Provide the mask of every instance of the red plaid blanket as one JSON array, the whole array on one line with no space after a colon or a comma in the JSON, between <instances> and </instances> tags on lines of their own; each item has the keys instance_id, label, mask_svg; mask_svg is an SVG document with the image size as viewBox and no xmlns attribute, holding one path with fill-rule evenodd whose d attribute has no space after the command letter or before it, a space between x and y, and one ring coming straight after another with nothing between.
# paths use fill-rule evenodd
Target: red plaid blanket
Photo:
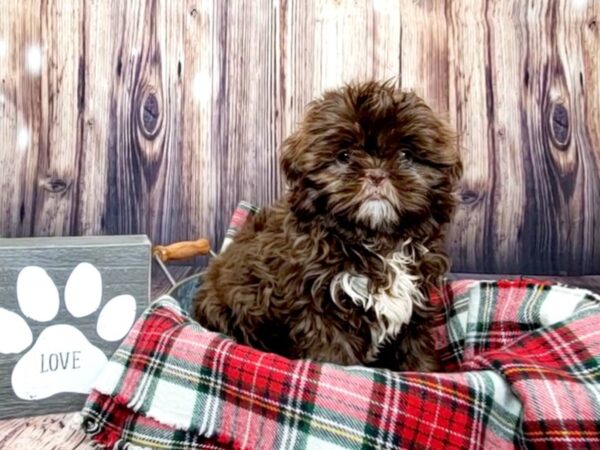
<instances>
[{"instance_id":1,"label":"red plaid blanket","mask_svg":"<svg viewBox=\"0 0 600 450\"><path fill-rule=\"evenodd\" d=\"M404 373L290 360L236 344L228 338L201 329L171 298L162 298L149 308L107 365L84 408L84 429L98 442L114 448L153 448L176 449L217 448L255 449L426 448L431 449L468 448L483 449L524 448L600 448L600 298L587 291L530 282L483 282L463 281L451 283L438 299L446 309L436 326L448 373L434 374Z\"/></svg>"}]
</instances>

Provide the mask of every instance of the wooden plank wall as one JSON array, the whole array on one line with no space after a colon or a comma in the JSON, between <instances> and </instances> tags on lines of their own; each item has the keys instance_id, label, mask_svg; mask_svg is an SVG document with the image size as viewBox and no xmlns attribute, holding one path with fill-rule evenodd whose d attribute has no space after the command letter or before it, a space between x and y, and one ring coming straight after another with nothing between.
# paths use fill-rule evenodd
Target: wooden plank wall
<instances>
[{"instance_id":1,"label":"wooden plank wall","mask_svg":"<svg viewBox=\"0 0 600 450\"><path fill-rule=\"evenodd\" d=\"M278 146L299 118L306 102L323 90L349 80L396 77L403 87L416 90L437 110L447 115L459 132L466 173L460 189L461 203L449 241L457 272L600 273L600 11L600 0L498 0L476 1L428 0L184 0L180 1L32 0L0 0L0 236L147 233L155 243L206 236L220 242L232 210L240 198L264 205L281 193L284 185L277 163Z\"/></svg>"}]
</instances>

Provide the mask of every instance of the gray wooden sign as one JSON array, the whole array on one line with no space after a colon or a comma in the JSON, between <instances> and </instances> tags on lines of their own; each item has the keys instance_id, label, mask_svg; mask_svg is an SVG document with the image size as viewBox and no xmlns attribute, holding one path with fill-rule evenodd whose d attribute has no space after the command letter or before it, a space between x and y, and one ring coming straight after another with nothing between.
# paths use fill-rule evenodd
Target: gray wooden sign
<instances>
[{"instance_id":1,"label":"gray wooden sign","mask_svg":"<svg viewBox=\"0 0 600 450\"><path fill-rule=\"evenodd\" d=\"M73 411L80 409L93 383L111 355L131 328L135 320L149 303L151 244L146 236L99 236L93 237L21 238L0 238L0 418Z\"/></svg>"}]
</instances>

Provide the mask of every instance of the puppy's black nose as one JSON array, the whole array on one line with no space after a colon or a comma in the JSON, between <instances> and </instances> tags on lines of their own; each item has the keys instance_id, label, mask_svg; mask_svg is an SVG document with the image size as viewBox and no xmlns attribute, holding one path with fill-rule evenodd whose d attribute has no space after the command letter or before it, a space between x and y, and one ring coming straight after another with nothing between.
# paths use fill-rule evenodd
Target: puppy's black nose
<instances>
[{"instance_id":1,"label":"puppy's black nose","mask_svg":"<svg viewBox=\"0 0 600 450\"><path fill-rule=\"evenodd\" d=\"M370 169L366 171L366 176L369 181L374 185L377 186L384 182L387 178L387 174L383 170L379 169Z\"/></svg>"}]
</instances>

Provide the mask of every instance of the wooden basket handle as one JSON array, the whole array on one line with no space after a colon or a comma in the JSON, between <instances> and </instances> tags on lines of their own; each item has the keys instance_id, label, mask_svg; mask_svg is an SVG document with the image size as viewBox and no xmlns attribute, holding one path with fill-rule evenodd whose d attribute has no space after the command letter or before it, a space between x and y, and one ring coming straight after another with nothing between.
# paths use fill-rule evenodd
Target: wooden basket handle
<instances>
[{"instance_id":1,"label":"wooden basket handle","mask_svg":"<svg viewBox=\"0 0 600 450\"><path fill-rule=\"evenodd\" d=\"M158 245L153 247L152 252L163 262L189 259L195 257L209 254L210 250L210 244L208 240L202 238L195 241L183 241L164 246Z\"/></svg>"}]
</instances>

